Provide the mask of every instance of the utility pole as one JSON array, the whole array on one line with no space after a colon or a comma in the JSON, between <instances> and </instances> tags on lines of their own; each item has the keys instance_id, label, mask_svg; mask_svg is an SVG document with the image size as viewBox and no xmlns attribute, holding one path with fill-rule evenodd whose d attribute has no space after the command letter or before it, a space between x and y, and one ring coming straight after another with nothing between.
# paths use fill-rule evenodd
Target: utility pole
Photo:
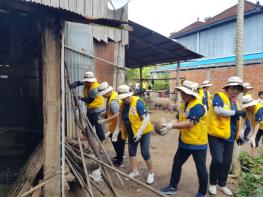
<instances>
[{"instance_id":1,"label":"utility pole","mask_svg":"<svg viewBox=\"0 0 263 197\"><path fill-rule=\"evenodd\" d=\"M237 17L236 36L236 73L242 80L243 78L243 55L244 27L244 0L238 0L237 13ZM239 157L240 153L240 149L235 142L233 155L232 162L232 174L237 175L235 176L240 176L240 174L241 170ZM242 93L238 100L240 104L241 103L242 103Z\"/></svg>"}]
</instances>

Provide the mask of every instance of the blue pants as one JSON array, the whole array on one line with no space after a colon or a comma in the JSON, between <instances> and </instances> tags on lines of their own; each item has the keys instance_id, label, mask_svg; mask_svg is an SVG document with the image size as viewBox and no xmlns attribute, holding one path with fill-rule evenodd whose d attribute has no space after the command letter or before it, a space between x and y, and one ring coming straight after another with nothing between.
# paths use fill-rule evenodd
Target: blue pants
<instances>
[{"instance_id":1,"label":"blue pants","mask_svg":"<svg viewBox=\"0 0 263 197\"><path fill-rule=\"evenodd\" d=\"M121 136L121 134L122 136L121 131L118 136L118 138L117 142L112 142L114 149L116 153L116 163L121 163L123 162L123 158L125 149L125 144L126 140L123 140ZM112 140L112 133L110 136Z\"/></svg>"},{"instance_id":2,"label":"blue pants","mask_svg":"<svg viewBox=\"0 0 263 197\"><path fill-rule=\"evenodd\" d=\"M141 151L142 156L145 161L149 160L151 158L150 151L150 139L152 134L150 131L150 133L143 135L142 136L139 142L135 142L133 138L133 136L129 135L128 138L128 144L129 156L131 157L135 157L137 153L137 148L139 143L140 143Z\"/></svg>"},{"instance_id":3,"label":"blue pants","mask_svg":"<svg viewBox=\"0 0 263 197\"><path fill-rule=\"evenodd\" d=\"M234 142L227 142L219 138L210 135L208 136L209 142L209 146L212 159L210 167L210 184L213 185L217 185L217 184L222 187L226 186L226 183L232 161L232 157L234 145Z\"/></svg>"},{"instance_id":4,"label":"blue pants","mask_svg":"<svg viewBox=\"0 0 263 197\"><path fill-rule=\"evenodd\" d=\"M194 160L197 171L199 182L199 188L198 192L202 194L203 195L205 195L207 191L208 179L208 174L206 166L206 158L207 150L192 150L180 148L179 147L174 157L174 159L171 176L170 182L170 186L174 188L177 188L181 175L182 167L183 165L189 157L190 156L192 155Z\"/></svg>"},{"instance_id":5,"label":"blue pants","mask_svg":"<svg viewBox=\"0 0 263 197\"><path fill-rule=\"evenodd\" d=\"M93 113L87 113L87 116L89 120L93 127L94 126L95 126L96 132L97 135L100 141L101 141L105 140L105 136L104 129L103 129L101 124L98 123L98 119L99 115L103 112L97 112Z\"/></svg>"}]
</instances>

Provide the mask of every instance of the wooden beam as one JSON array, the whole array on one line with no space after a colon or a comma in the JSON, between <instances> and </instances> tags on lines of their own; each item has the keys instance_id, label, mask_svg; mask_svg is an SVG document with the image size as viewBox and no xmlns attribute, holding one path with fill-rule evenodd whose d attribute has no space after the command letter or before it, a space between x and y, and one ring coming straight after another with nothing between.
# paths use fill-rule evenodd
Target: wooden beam
<instances>
[{"instance_id":1,"label":"wooden beam","mask_svg":"<svg viewBox=\"0 0 263 197\"><path fill-rule=\"evenodd\" d=\"M42 48L43 68L43 117L44 121L43 125L44 129L44 178L50 177L50 175L54 174L60 170L60 157L61 153L60 140L61 109L60 108L61 98L60 89L61 91L60 70L60 54L60 41L59 23L50 22L44 25ZM44 186L44 197L57 196L61 196L61 185L60 176L58 176Z\"/></svg>"}]
</instances>

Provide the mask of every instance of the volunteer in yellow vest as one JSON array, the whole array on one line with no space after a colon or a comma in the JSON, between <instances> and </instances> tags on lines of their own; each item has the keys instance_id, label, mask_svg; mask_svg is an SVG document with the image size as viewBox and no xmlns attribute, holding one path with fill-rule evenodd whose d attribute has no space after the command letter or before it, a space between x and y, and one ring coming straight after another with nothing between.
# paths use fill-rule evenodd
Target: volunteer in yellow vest
<instances>
[{"instance_id":1,"label":"volunteer in yellow vest","mask_svg":"<svg viewBox=\"0 0 263 197\"><path fill-rule=\"evenodd\" d=\"M130 161L130 165L131 171L129 174L130 177L134 177L139 176L139 172L137 166L137 161L136 157L137 149L138 144L140 143L141 151L142 156L145 161L148 168L148 174L146 182L148 184L152 184L154 181L154 177L153 166L151 157L150 152L150 139L152 134L153 128L148 114L145 108L143 101L139 97L133 96L133 93L127 85L122 85L117 88L118 94L118 98L124 102L123 106L121 110L121 116L125 126L125 131L128 136L128 146Z\"/></svg>"},{"instance_id":2,"label":"volunteer in yellow vest","mask_svg":"<svg viewBox=\"0 0 263 197\"><path fill-rule=\"evenodd\" d=\"M104 82L100 84L98 88L99 94L100 95L107 99L106 104L106 110L105 114L106 114L105 119L101 119L98 121L101 125L102 124L106 123L108 125L108 129L110 133L111 140L116 153L116 157L113 158L113 163L115 167L119 167L123 166L123 159L126 139L120 127L119 115L120 105L122 101L118 99L118 93L113 90L112 86L109 86L107 82Z\"/></svg>"},{"instance_id":3,"label":"volunteer in yellow vest","mask_svg":"<svg viewBox=\"0 0 263 197\"><path fill-rule=\"evenodd\" d=\"M99 117L101 113L105 110L104 103L104 99L103 97L98 95L98 88L99 84L94 76L92 72L85 72L84 75L84 79L81 81L77 81L73 82L70 86L71 88L75 88L78 86L84 86L83 89L83 97L79 97L79 99L85 103L87 107L87 116L91 124L95 127L97 135L101 142L105 140L105 136L104 131L102 127L98 122Z\"/></svg>"},{"instance_id":4,"label":"volunteer in yellow vest","mask_svg":"<svg viewBox=\"0 0 263 197\"><path fill-rule=\"evenodd\" d=\"M199 96L203 104L204 105L205 105L207 110L209 110L209 107L211 107L211 95L209 91L209 88L214 84L212 84L207 80L206 80L201 84L201 88L199 90Z\"/></svg>"},{"instance_id":5,"label":"volunteer in yellow vest","mask_svg":"<svg viewBox=\"0 0 263 197\"><path fill-rule=\"evenodd\" d=\"M250 94L248 92L252 90L254 88L249 84L251 83L246 82L244 83L243 84L244 89L243 92L244 95Z\"/></svg>"},{"instance_id":6,"label":"volunteer in yellow vest","mask_svg":"<svg viewBox=\"0 0 263 197\"><path fill-rule=\"evenodd\" d=\"M209 146L212 159L210 167L210 180L209 191L211 195L216 195L217 191L217 188L223 191L227 195L233 196L232 192L226 185L226 183L230 168L232 160L233 148L236 139L238 144L243 144L243 139L240 138L239 133L239 122L240 116L245 117L245 111L239 110L238 105L236 101L237 96L243 91L243 81L238 77L234 76L229 78L227 84L223 87L224 91L215 94L212 102L212 106L209 112L209 127L208 132Z\"/></svg>"},{"instance_id":7,"label":"volunteer in yellow vest","mask_svg":"<svg viewBox=\"0 0 263 197\"><path fill-rule=\"evenodd\" d=\"M160 134L163 135L167 134L170 129L180 129L179 146L175 155L172 170L170 182L168 186L161 189L161 193L167 195L171 195L176 194L178 185L181 175L182 166L192 154L194 160L197 171L199 182L199 188L196 197L203 197L206 195L208 182L208 175L206 165L206 158L208 145L207 124L206 111L205 107L200 100L198 94L197 89L199 85L197 83L185 80L181 86L176 88L180 92L183 102L179 110L179 120L174 120L168 123L163 125L164 128L160 130Z\"/></svg>"},{"instance_id":8,"label":"volunteer in yellow vest","mask_svg":"<svg viewBox=\"0 0 263 197\"><path fill-rule=\"evenodd\" d=\"M263 136L263 105L259 104L256 100L253 99L251 95L245 95L243 98L243 106L241 107L245 108L245 109L247 113L247 118L250 122L252 127L252 134L250 138L250 141L253 148L254 148L258 147L260 138Z\"/></svg>"},{"instance_id":9,"label":"volunteer in yellow vest","mask_svg":"<svg viewBox=\"0 0 263 197\"><path fill-rule=\"evenodd\" d=\"M241 134L245 140L248 140L247 137L250 132L251 128L250 121L246 118L244 121L246 122L241 124L241 125L245 124L244 133L241 133ZM249 84L251 83L246 82L244 83L243 84L244 89L243 92L244 97L246 95L250 95L249 92L249 91L253 89L253 87Z\"/></svg>"}]
</instances>

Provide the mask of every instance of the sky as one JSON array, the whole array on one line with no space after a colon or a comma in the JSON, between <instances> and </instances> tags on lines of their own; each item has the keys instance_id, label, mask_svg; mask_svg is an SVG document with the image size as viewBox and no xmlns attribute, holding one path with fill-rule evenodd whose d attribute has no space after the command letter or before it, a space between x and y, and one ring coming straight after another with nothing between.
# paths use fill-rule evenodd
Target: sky
<instances>
[{"instance_id":1,"label":"sky","mask_svg":"<svg viewBox=\"0 0 263 197\"><path fill-rule=\"evenodd\" d=\"M129 19L153 30L166 36L169 36L171 32L178 31L183 28L196 21L198 17L202 22L206 17L210 17L214 16L228 8L236 4L237 4L238 0L131 0L129 4ZM259 0L260 4L263 5L263 0ZM256 3L256 0L250 0L251 2Z\"/></svg>"}]
</instances>

